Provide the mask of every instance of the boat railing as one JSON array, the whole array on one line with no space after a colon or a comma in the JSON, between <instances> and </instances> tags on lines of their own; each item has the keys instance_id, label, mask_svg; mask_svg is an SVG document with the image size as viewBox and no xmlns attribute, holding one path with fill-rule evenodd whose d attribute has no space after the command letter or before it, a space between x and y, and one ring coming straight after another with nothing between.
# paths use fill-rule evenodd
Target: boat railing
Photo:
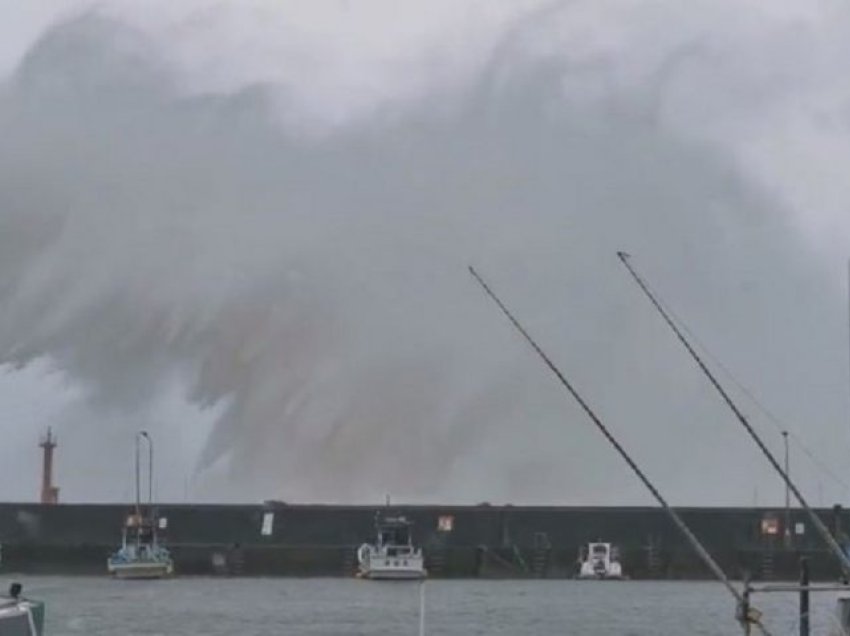
<instances>
[{"instance_id":1,"label":"boat railing","mask_svg":"<svg viewBox=\"0 0 850 636\"><path fill-rule=\"evenodd\" d=\"M392 565L398 567L406 567L410 565L408 557L400 557L402 556L395 557L377 556L373 556L375 562L378 566L382 561L385 562L385 566ZM412 560L416 559L409 559Z\"/></svg>"},{"instance_id":2,"label":"boat railing","mask_svg":"<svg viewBox=\"0 0 850 636\"><path fill-rule=\"evenodd\" d=\"M421 553L421 549L413 546L405 545L387 545L385 544L378 547L379 551L384 552L390 556L397 555L409 555Z\"/></svg>"}]
</instances>

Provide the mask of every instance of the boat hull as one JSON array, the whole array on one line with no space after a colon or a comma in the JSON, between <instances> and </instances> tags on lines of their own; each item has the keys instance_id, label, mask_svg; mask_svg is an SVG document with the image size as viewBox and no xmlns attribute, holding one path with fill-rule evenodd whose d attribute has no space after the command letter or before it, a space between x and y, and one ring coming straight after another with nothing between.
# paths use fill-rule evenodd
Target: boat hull
<instances>
[{"instance_id":1,"label":"boat hull","mask_svg":"<svg viewBox=\"0 0 850 636\"><path fill-rule=\"evenodd\" d=\"M629 579L623 575L616 575L612 574L610 575L579 575L575 577L576 580L589 581L624 581Z\"/></svg>"},{"instance_id":2,"label":"boat hull","mask_svg":"<svg viewBox=\"0 0 850 636\"><path fill-rule=\"evenodd\" d=\"M359 574L360 578L371 580L389 580L402 581L421 580L427 578L427 573L424 569L382 568L370 568L362 570Z\"/></svg>"},{"instance_id":3,"label":"boat hull","mask_svg":"<svg viewBox=\"0 0 850 636\"><path fill-rule=\"evenodd\" d=\"M377 546L363 543L357 551L359 566L358 577L370 580L420 580L426 578L427 572L424 566L424 558L421 551L409 545L399 546Z\"/></svg>"},{"instance_id":4,"label":"boat hull","mask_svg":"<svg viewBox=\"0 0 850 636\"><path fill-rule=\"evenodd\" d=\"M108 569L109 573L113 578L122 579L159 579L168 577L173 574L173 566L169 563L145 562L130 563L109 564Z\"/></svg>"},{"instance_id":5,"label":"boat hull","mask_svg":"<svg viewBox=\"0 0 850 636\"><path fill-rule=\"evenodd\" d=\"M18 634L30 636L42 636L44 632L44 605L41 601L23 600L17 600L0 596L0 634Z\"/></svg>"}]
</instances>

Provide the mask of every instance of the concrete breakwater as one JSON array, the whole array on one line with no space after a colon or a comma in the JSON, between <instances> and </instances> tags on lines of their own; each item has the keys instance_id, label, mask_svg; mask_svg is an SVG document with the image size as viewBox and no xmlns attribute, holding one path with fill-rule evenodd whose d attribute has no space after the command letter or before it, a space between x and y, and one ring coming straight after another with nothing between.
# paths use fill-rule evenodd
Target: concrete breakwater
<instances>
[{"instance_id":1,"label":"concrete breakwater","mask_svg":"<svg viewBox=\"0 0 850 636\"><path fill-rule=\"evenodd\" d=\"M557 578L574 576L579 549L588 542L599 540L614 543L619 549L625 572L632 578L709 579L709 572L689 549L660 509L643 507L420 506L354 506L288 505L279 501L256 505L158 505L157 510L162 533L181 574L244 576L350 576L356 569L356 547L373 539L376 512L405 513L413 522L415 542L423 547L430 574L441 577ZM796 579L800 556L808 556L814 579L835 580L840 572L802 510L774 508L680 508L681 515L731 577L742 577L746 571L755 579ZM64 574L77 573L104 574L106 557L116 546L130 505L24 504L0 504L0 539L3 571ZM850 521L843 509L836 507L816 512L843 544Z\"/></svg>"}]
</instances>

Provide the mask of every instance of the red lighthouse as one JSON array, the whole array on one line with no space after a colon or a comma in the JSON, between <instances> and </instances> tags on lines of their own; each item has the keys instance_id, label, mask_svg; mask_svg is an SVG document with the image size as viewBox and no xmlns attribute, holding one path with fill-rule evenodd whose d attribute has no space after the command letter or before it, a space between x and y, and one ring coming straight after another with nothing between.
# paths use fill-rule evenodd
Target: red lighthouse
<instances>
[{"instance_id":1,"label":"red lighthouse","mask_svg":"<svg viewBox=\"0 0 850 636\"><path fill-rule=\"evenodd\" d=\"M47 434L42 439L39 445L43 450L43 472L42 477L41 500L41 504L57 504L59 497L59 488L53 485L53 452L57 445L56 440L53 436L51 428L48 428Z\"/></svg>"}]
</instances>

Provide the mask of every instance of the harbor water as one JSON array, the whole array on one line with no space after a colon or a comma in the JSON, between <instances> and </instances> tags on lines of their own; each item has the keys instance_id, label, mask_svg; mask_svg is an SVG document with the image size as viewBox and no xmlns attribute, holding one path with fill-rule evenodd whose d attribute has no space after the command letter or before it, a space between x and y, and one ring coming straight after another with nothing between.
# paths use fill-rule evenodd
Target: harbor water
<instances>
[{"instance_id":1,"label":"harbor water","mask_svg":"<svg viewBox=\"0 0 850 636\"><path fill-rule=\"evenodd\" d=\"M419 582L373 582L343 579L178 578L160 581L121 581L100 577L19 577L27 595L46 600L48 636L114 636L118 635L173 636L265 635L308 636L415 636L419 629ZM702 582L627 582L436 580L425 583L425 633L444 636L547 636L555 634L661 636L741 634L734 620L734 601L720 585ZM755 596L755 605L765 613L765 622L775 635L797 634L797 599L792 593ZM812 595L812 635L830 634L833 626L836 593ZM5 572L4 581L14 578Z\"/></svg>"}]
</instances>

